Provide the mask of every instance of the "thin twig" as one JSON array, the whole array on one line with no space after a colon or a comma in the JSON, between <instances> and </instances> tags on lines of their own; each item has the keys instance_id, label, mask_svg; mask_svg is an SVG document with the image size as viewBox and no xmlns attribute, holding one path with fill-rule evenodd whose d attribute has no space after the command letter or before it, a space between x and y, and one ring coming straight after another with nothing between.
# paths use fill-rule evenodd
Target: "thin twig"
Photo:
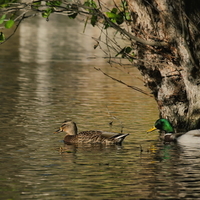
<instances>
[{"instance_id":1,"label":"thin twig","mask_svg":"<svg viewBox=\"0 0 200 200\"><path fill-rule=\"evenodd\" d=\"M107 106L106 106L108 114L109 114L109 116L115 120L118 120L120 122L121 126L121 133L123 133L123 129L124 127L122 121L120 120L116 117L112 115L110 111L109 111ZM110 124L111 125L113 122L110 123Z\"/></svg>"},{"instance_id":2,"label":"thin twig","mask_svg":"<svg viewBox=\"0 0 200 200\"><path fill-rule=\"evenodd\" d=\"M25 17L25 13L19 21L14 30L12 34L7 37L4 41L0 43L1 44L5 43L7 41L14 35L18 28L23 19L27 18Z\"/></svg>"},{"instance_id":3,"label":"thin twig","mask_svg":"<svg viewBox=\"0 0 200 200\"><path fill-rule=\"evenodd\" d=\"M113 77L104 72L99 68L94 67L94 69L98 70L96 71L101 71L104 75L112 79L113 80L114 80L128 87L137 91L146 95L150 97L154 97L153 96L141 89L135 86L132 86L125 83L124 82Z\"/></svg>"}]
</instances>

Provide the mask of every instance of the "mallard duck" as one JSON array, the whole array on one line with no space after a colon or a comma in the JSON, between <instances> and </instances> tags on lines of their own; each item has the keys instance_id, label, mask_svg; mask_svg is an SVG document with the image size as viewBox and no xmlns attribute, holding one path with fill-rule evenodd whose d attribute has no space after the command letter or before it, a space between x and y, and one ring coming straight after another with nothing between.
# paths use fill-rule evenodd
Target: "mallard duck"
<instances>
[{"instance_id":1,"label":"mallard duck","mask_svg":"<svg viewBox=\"0 0 200 200\"><path fill-rule=\"evenodd\" d=\"M130 135L129 134L125 134L109 132L99 131L85 131L78 133L78 129L76 123L70 120L66 120L68 121L64 121L61 126L55 133L64 132L66 133L66 136L64 138L64 143L69 144L80 143L103 144L117 144L121 145L126 136Z\"/></svg>"},{"instance_id":2,"label":"mallard duck","mask_svg":"<svg viewBox=\"0 0 200 200\"><path fill-rule=\"evenodd\" d=\"M147 133L151 132L155 130L159 129L159 130L164 132L164 136L163 139L165 142L169 142L176 141L176 138L174 133L174 129L171 124L167 119L158 119L155 123L154 127L148 130Z\"/></svg>"},{"instance_id":3,"label":"mallard duck","mask_svg":"<svg viewBox=\"0 0 200 200\"><path fill-rule=\"evenodd\" d=\"M154 127L147 131L147 133L151 132L157 129L164 132L164 137L162 138L164 141L165 142L172 142L177 141L183 145L187 145L188 143L193 144L197 143L200 144L200 129L192 130L185 133L176 133L175 134L174 129L170 122L166 119L158 119L155 123Z\"/></svg>"}]
</instances>

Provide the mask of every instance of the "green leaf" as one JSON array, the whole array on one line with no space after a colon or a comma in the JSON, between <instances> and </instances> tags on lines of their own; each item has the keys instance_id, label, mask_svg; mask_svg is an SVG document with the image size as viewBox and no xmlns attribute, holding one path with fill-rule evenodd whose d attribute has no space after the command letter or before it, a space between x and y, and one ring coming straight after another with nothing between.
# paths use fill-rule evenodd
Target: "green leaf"
<instances>
[{"instance_id":1,"label":"green leaf","mask_svg":"<svg viewBox=\"0 0 200 200\"><path fill-rule=\"evenodd\" d=\"M34 2L31 4L36 5L41 5L41 1L37 1L39 2Z\"/></svg>"},{"instance_id":2,"label":"green leaf","mask_svg":"<svg viewBox=\"0 0 200 200\"><path fill-rule=\"evenodd\" d=\"M126 0L124 1L121 2L121 3L124 8L128 6L128 4Z\"/></svg>"},{"instance_id":3,"label":"green leaf","mask_svg":"<svg viewBox=\"0 0 200 200\"><path fill-rule=\"evenodd\" d=\"M91 8L97 8L97 7L96 3L92 0L89 0L85 1L83 5Z\"/></svg>"},{"instance_id":4,"label":"green leaf","mask_svg":"<svg viewBox=\"0 0 200 200\"><path fill-rule=\"evenodd\" d=\"M116 19L118 15L114 13L110 12L106 12L107 17L112 19Z\"/></svg>"},{"instance_id":5,"label":"green leaf","mask_svg":"<svg viewBox=\"0 0 200 200\"><path fill-rule=\"evenodd\" d=\"M92 0L89 0L85 1L83 5L87 7L92 8L92 9L85 9L89 11L89 13L93 13L95 11L93 9L96 9L97 7L96 3Z\"/></svg>"},{"instance_id":6,"label":"green leaf","mask_svg":"<svg viewBox=\"0 0 200 200\"><path fill-rule=\"evenodd\" d=\"M128 54L132 51L132 48L130 47L124 47L121 51L116 54L115 57L116 57L121 54L122 58L125 58L127 55Z\"/></svg>"},{"instance_id":7,"label":"green leaf","mask_svg":"<svg viewBox=\"0 0 200 200\"><path fill-rule=\"evenodd\" d=\"M126 47L125 49L125 53L129 54L132 50L132 48L130 47Z\"/></svg>"},{"instance_id":8,"label":"green leaf","mask_svg":"<svg viewBox=\"0 0 200 200\"><path fill-rule=\"evenodd\" d=\"M1 33L0 31L0 42L4 42L5 40L5 36L2 31Z\"/></svg>"},{"instance_id":9,"label":"green leaf","mask_svg":"<svg viewBox=\"0 0 200 200\"><path fill-rule=\"evenodd\" d=\"M11 19L5 23L5 28L9 28L8 29L12 27L14 24L14 20Z\"/></svg>"},{"instance_id":10,"label":"green leaf","mask_svg":"<svg viewBox=\"0 0 200 200\"><path fill-rule=\"evenodd\" d=\"M122 54L122 58L129 57L127 54L129 54L132 50L132 48L130 47L125 47L123 53Z\"/></svg>"},{"instance_id":11,"label":"green leaf","mask_svg":"<svg viewBox=\"0 0 200 200\"><path fill-rule=\"evenodd\" d=\"M42 17L47 18L49 18L50 14L54 11L53 10L52 8L48 8L42 13Z\"/></svg>"},{"instance_id":12,"label":"green leaf","mask_svg":"<svg viewBox=\"0 0 200 200\"><path fill-rule=\"evenodd\" d=\"M114 23L120 24L119 25L123 23L124 21L124 13L123 12L117 13L119 14L113 13L112 11L110 12L106 12L107 17L110 19L112 19L110 20ZM116 12L116 10L113 11Z\"/></svg>"},{"instance_id":13,"label":"green leaf","mask_svg":"<svg viewBox=\"0 0 200 200\"><path fill-rule=\"evenodd\" d=\"M96 15L92 15L91 19L91 23L94 28L95 24L96 26L97 20L98 19Z\"/></svg>"},{"instance_id":14,"label":"green leaf","mask_svg":"<svg viewBox=\"0 0 200 200\"><path fill-rule=\"evenodd\" d=\"M18 1L14 0L0 0L0 7L3 8L10 7L11 2L12 3L16 3Z\"/></svg>"},{"instance_id":15,"label":"green leaf","mask_svg":"<svg viewBox=\"0 0 200 200\"><path fill-rule=\"evenodd\" d=\"M110 27L110 24L108 22L104 21L104 29L106 29Z\"/></svg>"},{"instance_id":16,"label":"green leaf","mask_svg":"<svg viewBox=\"0 0 200 200\"><path fill-rule=\"evenodd\" d=\"M1 25L4 21L6 17L6 14L2 15L2 17L0 19L0 23Z\"/></svg>"},{"instance_id":17,"label":"green leaf","mask_svg":"<svg viewBox=\"0 0 200 200\"><path fill-rule=\"evenodd\" d=\"M48 6L60 6L62 2L60 1L47 1L46 4Z\"/></svg>"},{"instance_id":18,"label":"green leaf","mask_svg":"<svg viewBox=\"0 0 200 200\"><path fill-rule=\"evenodd\" d=\"M41 2L34 2L33 1L32 6L34 9L38 9L41 4Z\"/></svg>"},{"instance_id":19,"label":"green leaf","mask_svg":"<svg viewBox=\"0 0 200 200\"><path fill-rule=\"evenodd\" d=\"M124 21L124 14L125 13L121 12L117 15L116 20L117 24L119 25L123 23Z\"/></svg>"},{"instance_id":20,"label":"green leaf","mask_svg":"<svg viewBox=\"0 0 200 200\"><path fill-rule=\"evenodd\" d=\"M74 13L70 15L67 16L71 19L75 19L78 14L79 13Z\"/></svg>"},{"instance_id":21,"label":"green leaf","mask_svg":"<svg viewBox=\"0 0 200 200\"><path fill-rule=\"evenodd\" d=\"M9 4L0 4L0 7L3 8L9 7Z\"/></svg>"},{"instance_id":22,"label":"green leaf","mask_svg":"<svg viewBox=\"0 0 200 200\"><path fill-rule=\"evenodd\" d=\"M125 19L129 21L131 20L131 13L129 12L125 12Z\"/></svg>"},{"instance_id":23,"label":"green leaf","mask_svg":"<svg viewBox=\"0 0 200 200\"><path fill-rule=\"evenodd\" d=\"M117 8L113 8L111 12L112 13L116 14L118 10Z\"/></svg>"}]
</instances>

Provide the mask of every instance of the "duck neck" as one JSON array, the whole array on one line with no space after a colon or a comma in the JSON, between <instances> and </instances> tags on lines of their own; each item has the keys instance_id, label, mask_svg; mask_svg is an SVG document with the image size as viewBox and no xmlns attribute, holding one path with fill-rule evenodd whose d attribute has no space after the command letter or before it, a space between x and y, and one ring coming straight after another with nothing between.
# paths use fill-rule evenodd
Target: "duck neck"
<instances>
[{"instance_id":1,"label":"duck neck","mask_svg":"<svg viewBox=\"0 0 200 200\"><path fill-rule=\"evenodd\" d=\"M72 126L68 129L67 134L68 135L77 135L78 130L76 124L73 122Z\"/></svg>"}]
</instances>

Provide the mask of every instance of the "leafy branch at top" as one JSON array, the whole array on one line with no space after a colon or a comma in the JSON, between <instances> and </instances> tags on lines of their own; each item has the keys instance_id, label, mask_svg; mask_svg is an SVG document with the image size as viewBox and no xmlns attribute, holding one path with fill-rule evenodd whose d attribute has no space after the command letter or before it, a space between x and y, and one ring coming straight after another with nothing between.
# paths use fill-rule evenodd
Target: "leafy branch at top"
<instances>
[{"instance_id":1,"label":"leafy branch at top","mask_svg":"<svg viewBox=\"0 0 200 200\"><path fill-rule=\"evenodd\" d=\"M116 6L109 10L104 12L101 7L99 0L98 4L93 0L86 0L82 5L80 2L76 3L70 3L66 1L59 0L55 1L41 1L43 0L28 2L30 3L17 3L17 1L11 0L12 1L1 0L0 3L0 23L6 28L11 28L15 25L17 21L22 21L22 20L39 14L48 21L51 15L51 14L55 13L60 14L67 15L69 18L74 19L78 16L85 16L89 19L92 26L96 26L98 24L102 24L104 29L106 29L110 27L122 34L130 40L136 41L145 45L158 46L164 46L168 45L165 42L149 41L137 37L133 35L125 29L120 26L124 23L129 23L132 21L130 12L128 8L127 1L123 0L122 1L120 6ZM0 43L5 42L6 38L2 30L0 33ZM121 52L122 57L128 54L130 49L126 47L122 53ZM121 54L119 53L117 56ZM88 20L85 21L88 22Z\"/></svg>"}]
</instances>

